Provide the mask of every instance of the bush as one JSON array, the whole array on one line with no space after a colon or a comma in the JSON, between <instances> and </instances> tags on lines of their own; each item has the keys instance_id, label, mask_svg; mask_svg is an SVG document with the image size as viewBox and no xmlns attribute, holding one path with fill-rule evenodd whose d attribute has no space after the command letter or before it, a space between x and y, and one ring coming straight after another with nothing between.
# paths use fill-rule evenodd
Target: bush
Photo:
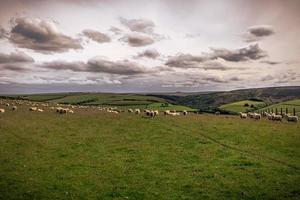
<instances>
[{"instance_id":1,"label":"bush","mask_svg":"<svg viewBox=\"0 0 300 200\"><path fill-rule=\"evenodd\" d=\"M247 103L244 104L245 107L249 107L249 104Z\"/></svg>"}]
</instances>

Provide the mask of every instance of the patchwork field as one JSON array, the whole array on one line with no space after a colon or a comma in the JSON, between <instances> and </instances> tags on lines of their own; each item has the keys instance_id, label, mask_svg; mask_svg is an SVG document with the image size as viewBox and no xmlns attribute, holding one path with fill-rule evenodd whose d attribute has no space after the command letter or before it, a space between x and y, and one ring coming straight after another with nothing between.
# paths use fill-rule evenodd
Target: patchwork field
<instances>
[{"instance_id":1,"label":"patchwork field","mask_svg":"<svg viewBox=\"0 0 300 200\"><path fill-rule=\"evenodd\" d=\"M0 115L0 199L227 199L300 199L300 123L274 122L263 119L258 121L249 119L242 120L235 116L217 116L206 114L200 115L192 114L174 117L160 115L153 119L140 115L131 114L126 112L118 114L109 113L91 108L83 109L74 109L75 114L60 115L46 107L43 113L28 111L28 106L19 106L17 111L8 110Z\"/></svg>"},{"instance_id":2,"label":"patchwork field","mask_svg":"<svg viewBox=\"0 0 300 200\"><path fill-rule=\"evenodd\" d=\"M261 101L245 100L244 101L240 101L232 103L226 104L225 104L219 107L220 109L228 111L237 113L240 112L244 112L256 110L259 108L265 107L266 105L265 103ZM249 106L244 106L247 105Z\"/></svg>"}]
</instances>

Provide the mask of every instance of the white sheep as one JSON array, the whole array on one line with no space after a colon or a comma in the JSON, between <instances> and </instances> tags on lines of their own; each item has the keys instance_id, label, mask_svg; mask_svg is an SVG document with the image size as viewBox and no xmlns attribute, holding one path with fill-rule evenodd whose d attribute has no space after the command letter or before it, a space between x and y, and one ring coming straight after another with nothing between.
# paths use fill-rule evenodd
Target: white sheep
<instances>
[{"instance_id":1,"label":"white sheep","mask_svg":"<svg viewBox=\"0 0 300 200\"><path fill-rule=\"evenodd\" d=\"M133 113L133 109L128 109L129 114L130 113Z\"/></svg>"},{"instance_id":2,"label":"white sheep","mask_svg":"<svg viewBox=\"0 0 300 200\"><path fill-rule=\"evenodd\" d=\"M135 109L135 114L140 114L141 113L140 109Z\"/></svg>"},{"instance_id":3,"label":"white sheep","mask_svg":"<svg viewBox=\"0 0 300 200\"><path fill-rule=\"evenodd\" d=\"M286 115L286 117L287 121L292 122L298 122L298 116Z\"/></svg>"},{"instance_id":4,"label":"white sheep","mask_svg":"<svg viewBox=\"0 0 300 200\"><path fill-rule=\"evenodd\" d=\"M13 106L12 109L13 111L17 110L17 106Z\"/></svg>"},{"instance_id":5,"label":"white sheep","mask_svg":"<svg viewBox=\"0 0 300 200\"><path fill-rule=\"evenodd\" d=\"M216 111L215 114L216 115L220 115L220 111Z\"/></svg>"},{"instance_id":6,"label":"white sheep","mask_svg":"<svg viewBox=\"0 0 300 200\"><path fill-rule=\"evenodd\" d=\"M0 109L0 113L5 113L5 109Z\"/></svg>"},{"instance_id":7,"label":"white sheep","mask_svg":"<svg viewBox=\"0 0 300 200\"><path fill-rule=\"evenodd\" d=\"M254 114L253 118L258 120L261 119L261 114L255 113Z\"/></svg>"},{"instance_id":8,"label":"white sheep","mask_svg":"<svg viewBox=\"0 0 300 200\"><path fill-rule=\"evenodd\" d=\"M184 114L182 115L187 115L189 113L185 110L184 109L182 113Z\"/></svg>"},{"instance_id":9,"label":"white sheep","mask_svg":"<svg viewBox=\"0 0 300 200\"><path fill-rule=\"evenodd\" d=\"M282 121L282 116L280 115L276 115L274 112L272 115L272 120L275 121Z\"/></svg>"},{"instance_id":10,"label":"white sheep","mask_svg":"<svg viewBox=\"0 0 300 200\"><path fill-rule=\"evenodd\" d=\"M37 111L37 107L31 107L30 106L29 111Z\"/></svg>"},{"instance_id":11,"label":"white sheep","mask_svg":"<svg viewBox=\"0 0 300 200\"><path fill-rule=\"evenodd\" d=\"M42 109L37 109L38 112L44 112L44 110Z\"/></svg>"},{"instance_id":12,"label":"white sheep","mask_svg":"<svg viewBox=\"0 0 300 200\"><path fill-rule=\"evenodd\" d=\"M169 112L171 111L167 110L165 112L164 110L164 115L169 115L171 113Z\"/></svg>"},{"instance_id":13,"label":"white sheep","mask_svg":"<svg viewBox=\"0 0 300 200\"><path fill-rule=\"evenodd\" d=\"M247 114L245 113L240 112L239 114L241 119L246 118L247 118Z\"/></svg>"}]
</instances>

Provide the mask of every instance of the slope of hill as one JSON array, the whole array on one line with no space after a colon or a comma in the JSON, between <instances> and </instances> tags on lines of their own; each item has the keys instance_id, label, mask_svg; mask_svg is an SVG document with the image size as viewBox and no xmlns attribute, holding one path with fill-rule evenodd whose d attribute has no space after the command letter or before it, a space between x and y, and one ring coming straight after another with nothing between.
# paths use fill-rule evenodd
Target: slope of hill
<instances>
[{"instance_id":1,"label":"slope of hill","mask_svg":"<svg viewBox=\"0 0 300 200\"><path fill-rule=\"evenodd\" d=\"M199 109L205 111L211 111L216 109L220 106L226 104L238 101L247 100L259 100L263 101L268 105L294 99L300 98L300 86L291 86L289 87L282 87L260 88L238 90L223 92L217 92L213 93L192 95L184 96L165 96L161 95L157 97L166 98L169 101L175 102L178 104L184 105Z\"/></svg>"},{"instance_id":2,"label":"slope of hill","mask_svg":"<svg viewBox=\"0 0 300 200\"><path fill-rule=\"evenodd\" d=\"M246 100L242 100L244 101L232 102L234 103L225 104L219 107L221 110L238 113L239 112L244 112L256 110L265 106L267 104L262 101Z\"/></svg>"}]
</instances>

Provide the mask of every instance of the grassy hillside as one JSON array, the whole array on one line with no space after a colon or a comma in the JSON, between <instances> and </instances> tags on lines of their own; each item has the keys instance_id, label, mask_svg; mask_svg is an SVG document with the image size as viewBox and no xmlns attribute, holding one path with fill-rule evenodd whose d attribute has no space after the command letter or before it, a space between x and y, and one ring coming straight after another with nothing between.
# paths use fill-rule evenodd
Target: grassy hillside
<instances>
[{"instance_id":1,"label":"grassy hillside","mask_svg":"<svg viewBox=\"0 0 300 200\"><path fill-rule=\"evenodd\" d=\"M277 111L280 112L282 108L283 112L286 112L286 109L288 109L288 112L292 114L293 114L293 109L295 108L296 115L300 116L300 99L294 99L296 100L286 101L281 103L270 105L272 106L265 107L260 110L269 110L271 111L272 109L274 113L277 107Z\"/></svg>"},{"instance_id":2,"label":"grassy hillside","mask_svg":"<svg viewBox=\"0 0 300 200\"><path fill-rule=\"evenodd\" d=\"M27 107L19 106L18 111L9 111L0 115L0 199L159 199L292 199L300 199L300 193L300 123L272 122L265 119L259 121L251 120L242 120L235 116L193 115L173 117L160 115L154 119L149 119L144 116L126 113L114 114L101 111L90 108L86 110L75 109L75 114L60 115L45 107L45 113L29 112Z\"/></svg>"},{"instance_id":3,"label":"grassy hillside","mask_svg":"<svg viewBox=\"0 0 300 200\"><path fill-rule=\"evenodd\" d=\"M220 106L226 104L244 100L261 100L268 104L278 103L289 100L294 99L300 98L300 86L293 86L289 87L285 87L263 88L258 88L241 90L237 90L225 92L219 92L203 94L192 95L184 96L180 96L158 95L159 97L167 99L178 104L200 109L204 111L209 111L214 110Z\"/></svg>"},{"instance_id":4,"label":"grassy hillside","mask_svg":"<svg viewBox=\"0 0 300 200\"><path fill-rule=\"evenodd\" d=\"M245 101L240 101L228 104L223 105L219 107L222 110L238 113L239 112L244 112L253 111L266 106L266 103L262 102L262 101L244 100Z\"/></svg>"}]
</instances>

